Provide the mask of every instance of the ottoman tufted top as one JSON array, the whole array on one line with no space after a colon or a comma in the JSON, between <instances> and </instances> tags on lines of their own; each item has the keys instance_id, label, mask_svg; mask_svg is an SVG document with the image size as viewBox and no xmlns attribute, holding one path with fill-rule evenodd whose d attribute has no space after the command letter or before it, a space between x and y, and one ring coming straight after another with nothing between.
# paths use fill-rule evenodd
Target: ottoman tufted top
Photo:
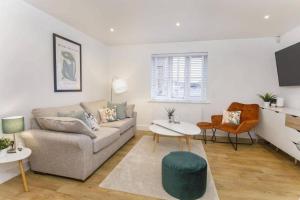
<instances>
[{"instance_id":1,"label":"ottoman tufted top","mask_svg":"<svg viewBox=\"0 0 300 200\"><path fill-rule=\"evenodd\" d=\"M195 172L202 171L200 170L206 168L207 165L206 160L199 156L195 154L190 152L180 151L176 151L170 153L163 158L163 165L169 168L174 169L178 171L187 172Z\"/></svg>"}]
</instances>

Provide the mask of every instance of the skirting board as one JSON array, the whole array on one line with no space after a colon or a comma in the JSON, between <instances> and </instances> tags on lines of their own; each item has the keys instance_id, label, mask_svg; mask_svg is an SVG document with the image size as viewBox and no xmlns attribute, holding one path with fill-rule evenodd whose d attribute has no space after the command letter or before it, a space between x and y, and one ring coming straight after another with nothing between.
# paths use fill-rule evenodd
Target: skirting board
<instances>
[{"instance_id":1,"label":"skirting board","mask_svg":"<svg viewBox=\"0 0 300 200\"><path fill-rule=\"evenodd\" d=\"M142 131L150 131L149 129L149 125L139 124L137 126L137 130ZM226 134L227 137L227 134L226 133L218 131L216 131L216 136L224 137L224 134ZM250 137L246 134L248 133L242 133L242 134L238 136L241 138L248 138ZM257 137L255 133L257 131L253 130L255 131L251 131L251 135L253 138L254 139L258 138ZM207 130L207 136L212 136L212 131Z\"/></svg>"},{"instance_id":2,"label":"skirting board","mask_svg":"<svg viewBox=\"0 0 300 200\"><path fill-rule=\"evenodd\" d=\"M20 173L17 161L12 163L2 164L0 166L0 184L1 184L19 175ZM25 171L29 170L29 162L30 161L27 160L23 161L24 165L24 169Z\"/></svg>"}]
</instances>

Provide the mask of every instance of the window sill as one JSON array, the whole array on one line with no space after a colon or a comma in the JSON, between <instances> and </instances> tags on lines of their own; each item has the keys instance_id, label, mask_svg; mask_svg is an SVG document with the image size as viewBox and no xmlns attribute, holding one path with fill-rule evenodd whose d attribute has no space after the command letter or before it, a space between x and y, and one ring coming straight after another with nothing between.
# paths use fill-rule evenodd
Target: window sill
<instances>
[{"instance_id":1,"label":"window sill","mask_svg":"<svg viewBox=\"0 0 300 200\"><path fill-rule=\"evenodd\" d=\"M210 104L210 102L208 100L204 101L200 101L184 100L158 100L152 99L147 102L154 103L178 103L182 104L180 103L185 104Z\"/></svg>"}]
</instances>

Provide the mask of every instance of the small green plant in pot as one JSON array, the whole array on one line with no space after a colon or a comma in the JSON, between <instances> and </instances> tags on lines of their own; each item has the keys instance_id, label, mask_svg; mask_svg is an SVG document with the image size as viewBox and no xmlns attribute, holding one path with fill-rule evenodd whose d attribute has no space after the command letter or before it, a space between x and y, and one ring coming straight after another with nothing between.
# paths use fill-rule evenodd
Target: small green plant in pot
<instances>
[{"instance_id":1,"label":"small green plant in pot","mask_svg":"<svg viewBox=\"0 0 300 200\"><path fill-rule=\"evenodd\" d=\"M264 102L264 107L269 107L271 102L274 102L276 99L276 95L275 95L271 93L267 93L263 94L258 94L258 95Z\"/></svg>"},{"instance_id":2,"label":"small green plant in pot","mask_svg":"<svg viewBox=\"0 0 300 200\"><path fill-rule=\"evenodd\" d=\"M174 116L175 108L165 108L166 111L168 115L169 123L173 122L174 120Z\"/></svg>"},{"instance_id":3,"label":"small green plant in pot","mask_svg":"<svg viewBox=\"0 0 300 200\"><path fill-rule=\"evenodd\" d=\"M11 144L11 140L7 138L0 138L0 157L6 154L6 150Z\"/></svg>"}]
</instances>

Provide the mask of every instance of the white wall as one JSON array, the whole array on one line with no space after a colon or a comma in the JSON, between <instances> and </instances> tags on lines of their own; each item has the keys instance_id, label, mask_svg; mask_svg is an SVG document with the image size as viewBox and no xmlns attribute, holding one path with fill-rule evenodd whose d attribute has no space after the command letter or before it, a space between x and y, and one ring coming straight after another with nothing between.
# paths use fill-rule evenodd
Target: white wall
<instances>
[{"instance_id":1,"label":"white wall","mask_svg":"<svg viewBox=\"0 0 300 200\"><path fill-rule=\"evenodd\" d=\"M177 109L175 114L181 120L189 121L195 123L202 120L210 120L210 115L220 113L229 106L230 102L237 101L247 103L261 103L256 94L269 91L277 93L278 85L275 63L274 51L277 45L274 38L261 38L257 39L244 39L194 42L172 43L139 45L123 46L114 46L110 47L109 59L110 65L110 74L113 76L128 78L129 90L125 95L114 96L115 101L128 100L129 103L135 103L138 114L138 129L146 129L152 120L158 118L167 118L163 107L168 107L173 106ZM210 104L191 104L179 103L175 104L165 103L156 103L150 102L150 90L151 54L162 53L183 53L186 52L208 52L209 81L208 88Z\"/></svg>"},{"instance_id":2,"label":"white wall","mask_svg":"<svg viewBox=\"0 0 300 200\"><path fill-rule=\"evenodd\" d=\"M95 40L54 18L20 0L0 0L0 22L1 26L0 37L0 72L1 76L0 83L0 89L1 93L0 102L0 117L14 115L22 115L26 116L27 128L31 109L36 107L53 106L63 105L77 103L83 100L91 100L107 97L108 79L105 77L108 71L107 64L108 53L107 47ZM82 64L83 92L74 93L54 93L53 84L53 62L52 33L56 33L82 44ZM13 164L9 165L0 165L0 181L1 182L15 175L17 171L16 165Z\"/></svg>"},{"instance_id":3,"label":"white wall","mask_svg":"<svg viewBox=\"0 0 300 200\"><path fill-rule=\"evenodd\" d=\"M280 96L284 97L285 101L285 105L289 107L300 109L300 86L290 86L286 87L279 87L279 96ZM281 40L279 48L276 50L279 50L285 48L294 44L300 42L300 26L286 33L281 36Z\"/></svg>"}]
</instances>

